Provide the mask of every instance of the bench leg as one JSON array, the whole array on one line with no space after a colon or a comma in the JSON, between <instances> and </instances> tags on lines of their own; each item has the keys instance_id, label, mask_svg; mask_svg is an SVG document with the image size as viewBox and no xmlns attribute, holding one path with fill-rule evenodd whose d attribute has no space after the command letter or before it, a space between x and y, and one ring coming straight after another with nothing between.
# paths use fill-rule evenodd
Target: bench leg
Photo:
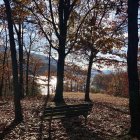
<instances>
[{"instance_id":1,"label":"bench leg","mask_svg":"<svg viewBox=\"0 0 140 140\"><path fill-rule=\"evenodd\" d=\"M87 125L87 115L83 116L85 117L85 125Z\"/></svg>"},{"instance_id":2,"label":"bench leg","mask_svg":"<svg viewBox=\"0 0 140 140\"><path fill-rule=\"evenodd\" d=\"M49 139L51 139L51 124L52 120L50 120L49 123Z\"/></svg>"}]
</instances>

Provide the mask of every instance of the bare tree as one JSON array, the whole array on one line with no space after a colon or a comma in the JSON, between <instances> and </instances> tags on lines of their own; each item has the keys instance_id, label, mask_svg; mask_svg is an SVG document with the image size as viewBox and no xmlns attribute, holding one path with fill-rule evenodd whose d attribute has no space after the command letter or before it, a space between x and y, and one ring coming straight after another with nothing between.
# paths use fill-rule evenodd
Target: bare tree
<instances>
[{"instance_id":1,"label":"bare tree","mask_svg":"<svg viewBox=\"0 0 140 140\"><path fill-rule=\"evenodd\" d=\"M138 12L139 0L128 0L128 44L127 59L128 71L129 89L129 103L131 119L131 123L130 134L134 136L136 136L140 138L140 96L139 85L138 68L137 64L138 52L138 41L139 43L138 34Z\"/></svg>"},{"instance_id":2,"label":"bare tree","mask_svg":"<svg viewBox=\"0 0 140 140\"><path fill-rule=\"evenodd\" d=\"M21 122L23 119L21 105L20 100L19 89L18 74L18 67L16 55L16 48L14 36L13 26L13 22L12 18L11 9L10 5L9 0L4 0L6 11L7 18L8 24L9 35L10 43L11 56L12 64L13 80L14 97L14 101L15 113L15 120L13 121L17 122Z\"/></svg>"}]
</instances>

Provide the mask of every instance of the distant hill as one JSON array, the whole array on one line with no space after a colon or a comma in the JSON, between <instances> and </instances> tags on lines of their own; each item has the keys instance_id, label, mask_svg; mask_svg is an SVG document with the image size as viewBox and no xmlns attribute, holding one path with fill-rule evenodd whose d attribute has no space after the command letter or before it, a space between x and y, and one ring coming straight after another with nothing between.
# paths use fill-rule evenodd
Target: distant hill
<instances>
[{"instance_id":1,"label":"distant hill","mask_svg":"<svg viewBox=\"0 0 140 140\"><path fill-rule=\"evenodd\" d=\"M43 55L35 53L31 53L31 57L32 56L36 58L41 60L42 63L43 61L43 66L41 66L38 72L39 75L42 75L43 73L48 71L48 64L49 60L48 56ZM91 73L91 77L93 77L98 74L100 73L109 74L111 73L111 70L104 70L101 72L100 72L96 70L92 70ZM57 70L57 61L52 58L51 59L51 67L50 67L52 72L56 72ZM0 52L4 52L4 48L0 47ZM11 58L8 59L11 60ZM31 71L30 73L32 73ZM25 67L24 68L25 70ZM66 70L66 67L65 68Z\"/></svg>"},{"instance_id":2,"label":"distant hill","mask_svg":"<svg viewBox=\"0 0 140 140\"><path fill-rule=\"evenodd\" d=\"M44 72L48 71L48 67L49 59L48 57L43 55L32 53L31 55L36 58L41 60L41 61L43 64L43 66L41 66L38 72L39 75L43 74ZM52 58L51 59L50 64L51 62L50 69L52 72L56 72L57 70L57 61Z\"/></svg>"},{"instance_id":3,"label":"distant hill","mask_svg":"<svg viewBox=\"0 0 140 140\"><path fill-rule=\"evenodd\" d=\"M43 63L47 63L47 65L49 60L48 56L43 55L39 54L31 53L31 55L40 59ZM51 65L57 66L55 65L57 65L57 61L52 58L51 59Z\"/></svg>"},{"instance_id":4,"label":"distant hill","mask_svg":"<svg viewBox=\"0 0 140 140\"><path fill-rule=\"evenodd\" d=\"M41 60L42 63L43 61L43 66L41 66L38 72L39 75L41 75L45 72L48 71L48 63L49 59L48 56L38 54L34 53L31 53L31 58L33 56L34 57ZM56 72L57 70L57 61L52 58L51 59L51 67L50 67L52 72ZM4 47L0 46L0 52L3 53L4 53L5 49L4 51ZM32 74L31 69L32 66L30 64L29 69L29 73ZM26 59L26 54L24 51L24 59ZM26 72L26 65L24 65L24 69ZM11 61L11 57L7 58L10 60L8 61ZM17 52L17 58L18 56L18 50ZM9 49L8 47L8 51L11 51Z\"/></svg>"}]
</instances>

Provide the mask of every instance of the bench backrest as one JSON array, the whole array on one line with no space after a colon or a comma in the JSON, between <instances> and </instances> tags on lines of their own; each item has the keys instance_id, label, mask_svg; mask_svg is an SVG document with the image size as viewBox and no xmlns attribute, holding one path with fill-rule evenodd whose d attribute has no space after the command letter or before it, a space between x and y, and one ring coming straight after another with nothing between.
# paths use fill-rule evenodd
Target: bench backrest
<instances>
[{"instance_id":1,"label":"bench backrest","mask_svg":"<svg viewBox=\"0 0 140 140\"><path fill-rule=\"evenodd\" d=\"M64 105L52 107L47 107L45 110L45 115L46 119L52 119L50 118L54 119L68 117L78 116L81 115L86 115L84 116L88 115L88 112L91 111L93 104L91 103L83 103L85 104L70 105Z\"/></svg>"}]
</instances>

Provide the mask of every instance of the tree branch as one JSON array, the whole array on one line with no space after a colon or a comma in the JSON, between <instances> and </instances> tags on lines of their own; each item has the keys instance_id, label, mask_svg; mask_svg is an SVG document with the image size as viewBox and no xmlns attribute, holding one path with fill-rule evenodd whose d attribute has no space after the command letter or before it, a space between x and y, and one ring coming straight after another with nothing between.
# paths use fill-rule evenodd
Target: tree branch
<instances>
[{"instance_id":1,"label":"tree branch","mask_svg":"<svg viewBox=\"0 0 140 140\"><path fill-rule=\"evenodd\" d=\"M60 34L59 34L55 24L54 19L52 8L52 5L51 0L49 0L50 13L51 14L52 24L55 31L55 33L58 38L59 40L60 38Z\"/></svg>"}]
</instances>

